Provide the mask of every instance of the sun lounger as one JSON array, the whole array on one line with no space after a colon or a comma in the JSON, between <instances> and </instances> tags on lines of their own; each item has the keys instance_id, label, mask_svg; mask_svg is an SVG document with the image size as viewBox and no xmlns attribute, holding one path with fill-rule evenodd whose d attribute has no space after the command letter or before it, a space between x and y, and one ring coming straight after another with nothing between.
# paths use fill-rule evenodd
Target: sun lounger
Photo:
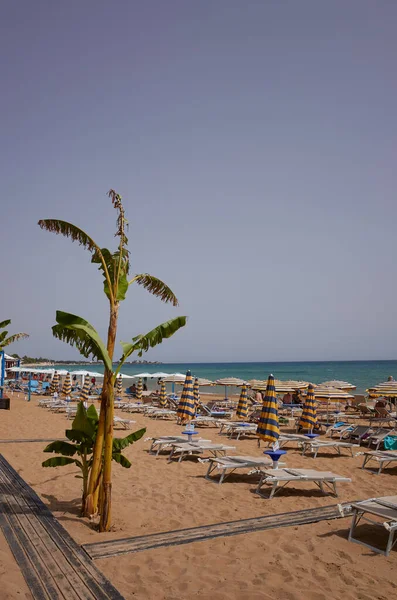
<instances>
[{"instance_id":1,"label":"sun lounger","mask_svg":"<svg viewBox=\"0 0 397 600\"><path fill-rule=\"evenodd\" d=\"M256 493L264 497L261 491L262 485L267 484L273 485L268 498L269 500L280 490L290 483L305 482L312 482L325 494L325 488L329 488L336 497L338 495L336 485L339 482L350 482L352 479L335 474L331 472L319 471L308 469L290 469L283 468L281 469L265 469L263 473L256 489Z\"/></svg>"},{"instance_id":2,"label":"sun lounger","mask_svg":"<svg viewBox=\"0 0 397 600\"><path fill-rule=\"evenodd\" d=\"M148 416L155 419L159 419L159 418L163 419L167 419L176 417L176 411L168 409L164 409L158 408L154 410L147 413Z\"/></svg>"},{"instance_id":3,"label":"sun lounger","mask_svg":"<svg viewBox=\"0 0 397 600\"><path fill-rule=\"evenodd\" d=\"M396 417L396 413L392 413L388 411L385 407L379 407L374 409L375 415L370 417L370 424L387 424L394 427L397 423Z\"/></svg>"},{"instance_id":4,"label":"sun lounger","mask_svg":"<svg viewBox=\"0 0 397 600\"><path fill-rule=\"evenodd\" d=\"M378 469L377 474L380 474L384 468L397 461L397 450L384 451L378 450L367 450L369 451L357 453L356 456L363 454L364 458L363 462L362 469L364 469L369 461L373 460L377 461L379 465Z\"/></svg>"},{"instance_id":5,"label":"sun lounger","mask_svg":"<svg viewBox=\"0 0 397 600\"><path fill-rule=\"evenodd\" d=\"M129 402L131 403L126 403L122 408L123 411L132 412L144 412L146 407L143 403Z\"/></svg>"},{"instance_id":6,"label":"sun lounger","mask_svg":"<svg viewBox=\"0 0 397 600\"><path fill-rule=\"evenodd\" d=\"M352 442L357 442L359 443L372 432L371 427L358 425L360 426L355 426L350 430L344 431L346 432L341 433L340 438L342 440Z\"/></svg>"},{"instance_id":7,"label":"sun lounger","mask_svg":"<svg viewBox=\"0 0 397 600\"><path fill-rule=\"evenodd\" d=\"M279 447L282 448L292 443L292 444L296 444L300 445L301 443L309 441L308 440L308 438L303 434L291 434L281 433L278 439Z\"/></svg>"},{"instance_id":8,"label":"sun lounger","mask_svg":"<svg viewBox=\"0 0 397 600\"><path fill-rule=\"evenodd\" d=\"M204 415L199 415L192 421L190 422L197 426L209 426L218 427L220 426L220 422L218 418L213 417Z\"/></svg>"},{"instance_id":9,"label":"sun lounger","mask_svg":"<svg viewBox=\"0 0 397 600\"><path fill-rule=\"evenodd\" d=\"M136 421L128 419L125 419L118 416L114 416L113 423L114 421L114 426L118 425L122 427L124 429L129 429L131 428L131 424L135 423Z\"/></svg>"},{"instance_id":10,"label":"sun lounger","mask_svg":"<svg viewBox=\"0 0 397 600\"><path fill-rule=\"evenodd\" d=\"M325 435L332 438L337 435L341 440L342 435L345 433L354 429L354 425L348 423L344 421L340 421L327 428Z\"/></svg>"},{"instance_id":11,"label":"sun lounger","mask_svg":"<svg viewBox=\"0 0 397 600\"><path fill-rule=\"evenodd\" d=\"M238 441L242 436L245 436L251 434L256 434L257 430L257 425L253 423L245 424L240 423L236 422L229 422L225 427L221 429L220 434L224 430L229 439L233 438L235 436Z\"/></svg>"},{"instance_id":12,"label":"sun lounger","mask_svg":"<svg viewBox=\"0 0 397 600\"><path fill-rule=\"evenodd\" d=\"M171 444L172 449L167 462L171 462L175 455L178 454L179 456L178 462L180 462L187 456L201 454L208 451L213 457L224 456L228 451L237 449L235 447L221 444L215 444L211 442L198 441L193 443L186 442L184 443L176 442Z\"/></svg>"},{"instance_id":13,"label":"sun lounger","mask_svg":"<svg viewBox=\"0 0 397 600\"><path fill-rule=\"evenodd\" d=\"M339 507L342 515L345 516L345 510L349 513L353 511L352 523L349 532L348 540L355 543L360 544L387 557L397 541L396 537L397 529L397 496L387 496L385 497L375 498L351 504L343 507ZM388 537L385 551L380 549L353 537L356 528L362 521L378 527L383 527L388 533ZM366 514L376 517L378 520L366 516Z\"/></svg>"},{"instance_id":14,"label":"sun lounger","mask_svg":"<svg viewBox=\"0 0 397 600\"><path fill-rule=\"evenodd\" d=\"M172 443L178 443L176 442L185 443L187 439L183 436L164 436L156 438L146 438L152 441L149 451L150 454L155 454L157 457L161 451L171 447ZM210 444L210 440L204 440L200 437L197 441L198 442L206 441Z\"/></svg>"},{"instance_id":15,"label":"sun lounger","mask_svg":"<svg viewBox=\"0 0 397 600\"><path fill-rule=\"evenodd\" d=\"M270 458L266 456L261 457L243 456L226 456L216 458L212 457L208 459L209 465L205 478L210 481L220 484L231 474L238 469L245 469L249 468L253 473L252 468L256 474L260 471L260 467L265 467L270 466L273 464ZM218 471L220 476L218 480L214 479L211 475L216 470Z\"/></svg>"},{"instance_id":16,"label":"sun lounger","mask_svg":"<svg viewBox=\"0 0 397 600\"><path fill-rule=\"evenodd\" d=\"M397 435L397 431L393 429L387 429L382 428L375 430L365 439L365 443L369 446L367 447L374 450L378 450L383 443L383 442L386 437L391 436Z\"/></svg>"},{"instance_id":17,"label":"sun lounger","mask_svg":"<svg viewBox=\"0 0 397 600\"><path fill-rule=\"evenodd\" d=\"M329 449L333 450L340 456L342 455L341 452L342 449L346 449L350 451L351 456L353 457L353 449L360 448L359 444L353 444L353 443L334 440L329 440L307 439L301 442L302 448L302 455L305 455L307 451L310 451L316 459L318 452L324 450Z\"/></svg>"}]
</instances>

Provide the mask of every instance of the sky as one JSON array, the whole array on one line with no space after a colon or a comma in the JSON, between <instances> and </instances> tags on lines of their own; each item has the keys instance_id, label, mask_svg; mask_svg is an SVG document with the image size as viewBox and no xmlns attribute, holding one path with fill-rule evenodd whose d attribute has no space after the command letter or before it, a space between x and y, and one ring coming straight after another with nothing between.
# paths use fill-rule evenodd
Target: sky
<instances>
[{"instance_id":1,"label":"sky","mask_svg":"<svg viewBox=\"0 0 397 600\"><path fill-rule=\"evenodd\" d=\"M111 187L122 195L129 224L132 273L148 272L165 281L178 296L180 307L167 306L140 287L132 287L120 309L119 340L126 341L177 315L188 315L188 325L145 356L148 360L196 362L380 359L396 359L397 295L395 227L396 219L397 82L395 74L397 3L392 0L245 0L190 0L104 1L2 0L0 8L1 91L0 95L1 249L0 320L12 318L10 332L27 331L31 338L9 347L9 352L62 359L78 358L76 350L52 337L56 309L82 315L105 336L109 309L102 288L102 279L87 251L63 237L43 231L36 225L40 218L58 218L72 222L88 232L102 246L115 247L115 213L106 194Z\"/></svg>"}]
</instances>

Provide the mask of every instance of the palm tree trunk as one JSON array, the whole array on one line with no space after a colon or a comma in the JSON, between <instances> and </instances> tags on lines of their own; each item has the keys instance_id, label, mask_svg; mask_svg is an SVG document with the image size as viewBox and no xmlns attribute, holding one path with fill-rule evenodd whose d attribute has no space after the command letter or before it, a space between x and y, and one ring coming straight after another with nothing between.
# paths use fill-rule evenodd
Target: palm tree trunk
<instances>
[{"instance_id":1,"label":"palm tree trunk","mask_svg":"<svg viewBox=\"0 0 397 600\"><path fill-rule=\"evenodd\" d=\"M113 433L114 405L114 378L113 373L108 373L108 377L104 378L104 383L102 401L105 405L105 420L104 427L105 431L104 440L104 449L103 478L102 482L103 500L100 510L101 515L99 529L101 532L109 530L111 525L111 483L112 461ZM119 304L118 302L111 308L108 332L108 341L107 348L110 359L113 360L114 350L116 338Z\"/></svg>"},{"instance_id":2,"label":"palm tree trunk","mask_svg":"<svg viewBox=\"0 0 397 600\"><path fill-rule=\"evenodd\" d=\"M113 389L114 382L112 372L105 369L103 385L101 397L101 408L96 439L94 448L92 465L85 511L86 516L97 514L99 508L101 515L100 531L108 530L110 526L110 516L104 522L102 515L105 512L110 515L111 499L111 453L113 437L114 394ZM108 331L107 350L111 360L113 359L117 330L117 325L119 304L118 302L110 308L110 315ZM98 504L99 492L100 485L105 486L105 476L102 480L102 464L107 473L106 483L108 490L107 494L101 494L103 501ZM108 415L109 411L111 414L111 421L109 421ZM103 461L103 452L105 444L105 455ZM102 528L106 522L106 529ZM110 458L109 455L109 445L110 447Z\"/></svg>"}]
</instances>

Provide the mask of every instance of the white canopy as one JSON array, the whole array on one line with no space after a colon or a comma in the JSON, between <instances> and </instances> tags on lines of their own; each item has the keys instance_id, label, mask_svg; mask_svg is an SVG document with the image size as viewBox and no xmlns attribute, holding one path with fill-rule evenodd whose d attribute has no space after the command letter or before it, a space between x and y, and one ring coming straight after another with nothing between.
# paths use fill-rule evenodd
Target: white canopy
<instances>
[{"instance_id":1,"label":"white canopy","mask_svg":"<svg viewBox=\"0 0 397 600\"><path fill-rule=\"evenodd\" d=\"M81 376L98 377L103 378L104 376L104 374L99 372L95 372L81 369L82 370L70 371L71 375Z\"/></svg>"},{"instance_id":2,"label":"white canopy","mask_svg":"<svg viewBox=\"0 0 397 600\"><path fill-rule=\"evenodd\" d=\"M186 375L181 373L176 373L169 375L162 380L167 383L167 382L172 383L184 382L186 378Z\"/></svg>"}]
</instances>

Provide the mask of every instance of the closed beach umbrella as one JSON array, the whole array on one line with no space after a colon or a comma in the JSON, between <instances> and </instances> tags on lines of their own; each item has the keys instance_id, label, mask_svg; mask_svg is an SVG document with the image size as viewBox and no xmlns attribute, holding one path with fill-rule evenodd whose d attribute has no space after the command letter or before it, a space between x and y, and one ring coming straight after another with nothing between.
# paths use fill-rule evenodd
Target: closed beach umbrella
<instances>
[{"instance_id":1,"label":"closed beach umbrella","mask_svg":"<svg viewBox=\"0 0 397 600\"><path fill-rule=\"evenodd\" d=\"M140 379L139 377L138 381L136 395L136 400L141 401L142 399L143 386L141 377Z\"/></svg>"},{"instance_id":2,"label":"closed beach umbrella","mask_svg":"<svg viewBox=\"0 0 397 600\"><path fill-rule=\"evenodd\" d=\"M121 396L123 392L122 379L121 377L118 377L116 381L116 392L117 396Z\"/></svg>"},{"instance_id":3,"label":"closed beach umbrella","mask_svg":"<svg viewBox=\"0 0 397 600\"><path fill-rule=\"evenodd\" d=\"M307 393L305 401L303 407L302 414L299 420L298 427L312 431L317 424L316 402L314 392L314 386L310 383Z\"/></svg>"},{"instance_id":4,"label":"closed beach umbrella","mask_svg":"<svg viewBox=\"0 0 397 600\"><path fill-rule=\"evenodd\" d=\"M195 404L193 392L193 382L191 372L187 371L186 375L185 382L177 410L177 417L181 422L185 422L194 419L195 415Z\"/></svg>"},{"instance_id":5,"label":"closed beach umbrella","mask_svg":"<svg viewBox=\"0 0 397 600\"><path fill-rule=\"evenodd\" d=\"M81 396L80 396L82 401L87 401L88 399L90 386L90 382L88 377L85 378L85 379L83 388L81 392Z\"/></svg>"},{"instance_id":6,"label":"closed beach umbrella","mask_svg":"<svg viewBox=\"0 0 397 600\"><path fill-rule=\"evenodd\" d=\"M161 382L160 399L160 406L164 408L166 407L167 403L166 385L164 381Z\"/></svg>"},{"instance_id":7,"label":"closed beach umbrella","mask_svg":"<svg viewBox=\"0 0 397 600\"><path fill-rule=\"evenodd\" d=\"M248 417L248 412L247 391L247 387L248 386L244 385L242 387L240 396L236 412L236 415L238 418L245 419Z\"/></svg>"},{"instance_id":8,"label":"closed beach umbrella","mask_svg":"<svg viewBox=\"0 0 397 600\"><path fill-rule=\"evenodd\" d=\"M257 431L258 436L263 440L269 442L276 443L279 437L280 431L279 431L277 403L274 378L271 374L268 379L265 398L264 399L259 421Z\"/></svg>"},{"instance_id":9,"label":"closed beach umbrella","mask_svg":"<svg viewBox=\"0 0 397 600\"><path fill-rule=\"evenodd\" d=\"M195 378L193 389L193 392L195 407L197 411L197 409L200 403L199 385L199 381L198 378Z\"/></svg>"},{"instance_id":10,"label":"closed beach umbrella","mask_svg":"<svg viewBox=\"0 0 397 600\"><path fill-rule=\"evenodd\" d=\"M62 391L65 396L70 396L71 392L71 376L69 372L68 372L65 378L63 385Z\"/></svg>"},{"instance_id":11,"label":"closed beach umbrella","mask_svg":"<svg viewBox=\"0 0 397 600\"><path fill-rule=\"evenodd\" d=\"M59 388L59 375L57 371L55 371L54 374L51 384L50 389L52 394L57 393Z\"/></svg>"}]
</instances>

